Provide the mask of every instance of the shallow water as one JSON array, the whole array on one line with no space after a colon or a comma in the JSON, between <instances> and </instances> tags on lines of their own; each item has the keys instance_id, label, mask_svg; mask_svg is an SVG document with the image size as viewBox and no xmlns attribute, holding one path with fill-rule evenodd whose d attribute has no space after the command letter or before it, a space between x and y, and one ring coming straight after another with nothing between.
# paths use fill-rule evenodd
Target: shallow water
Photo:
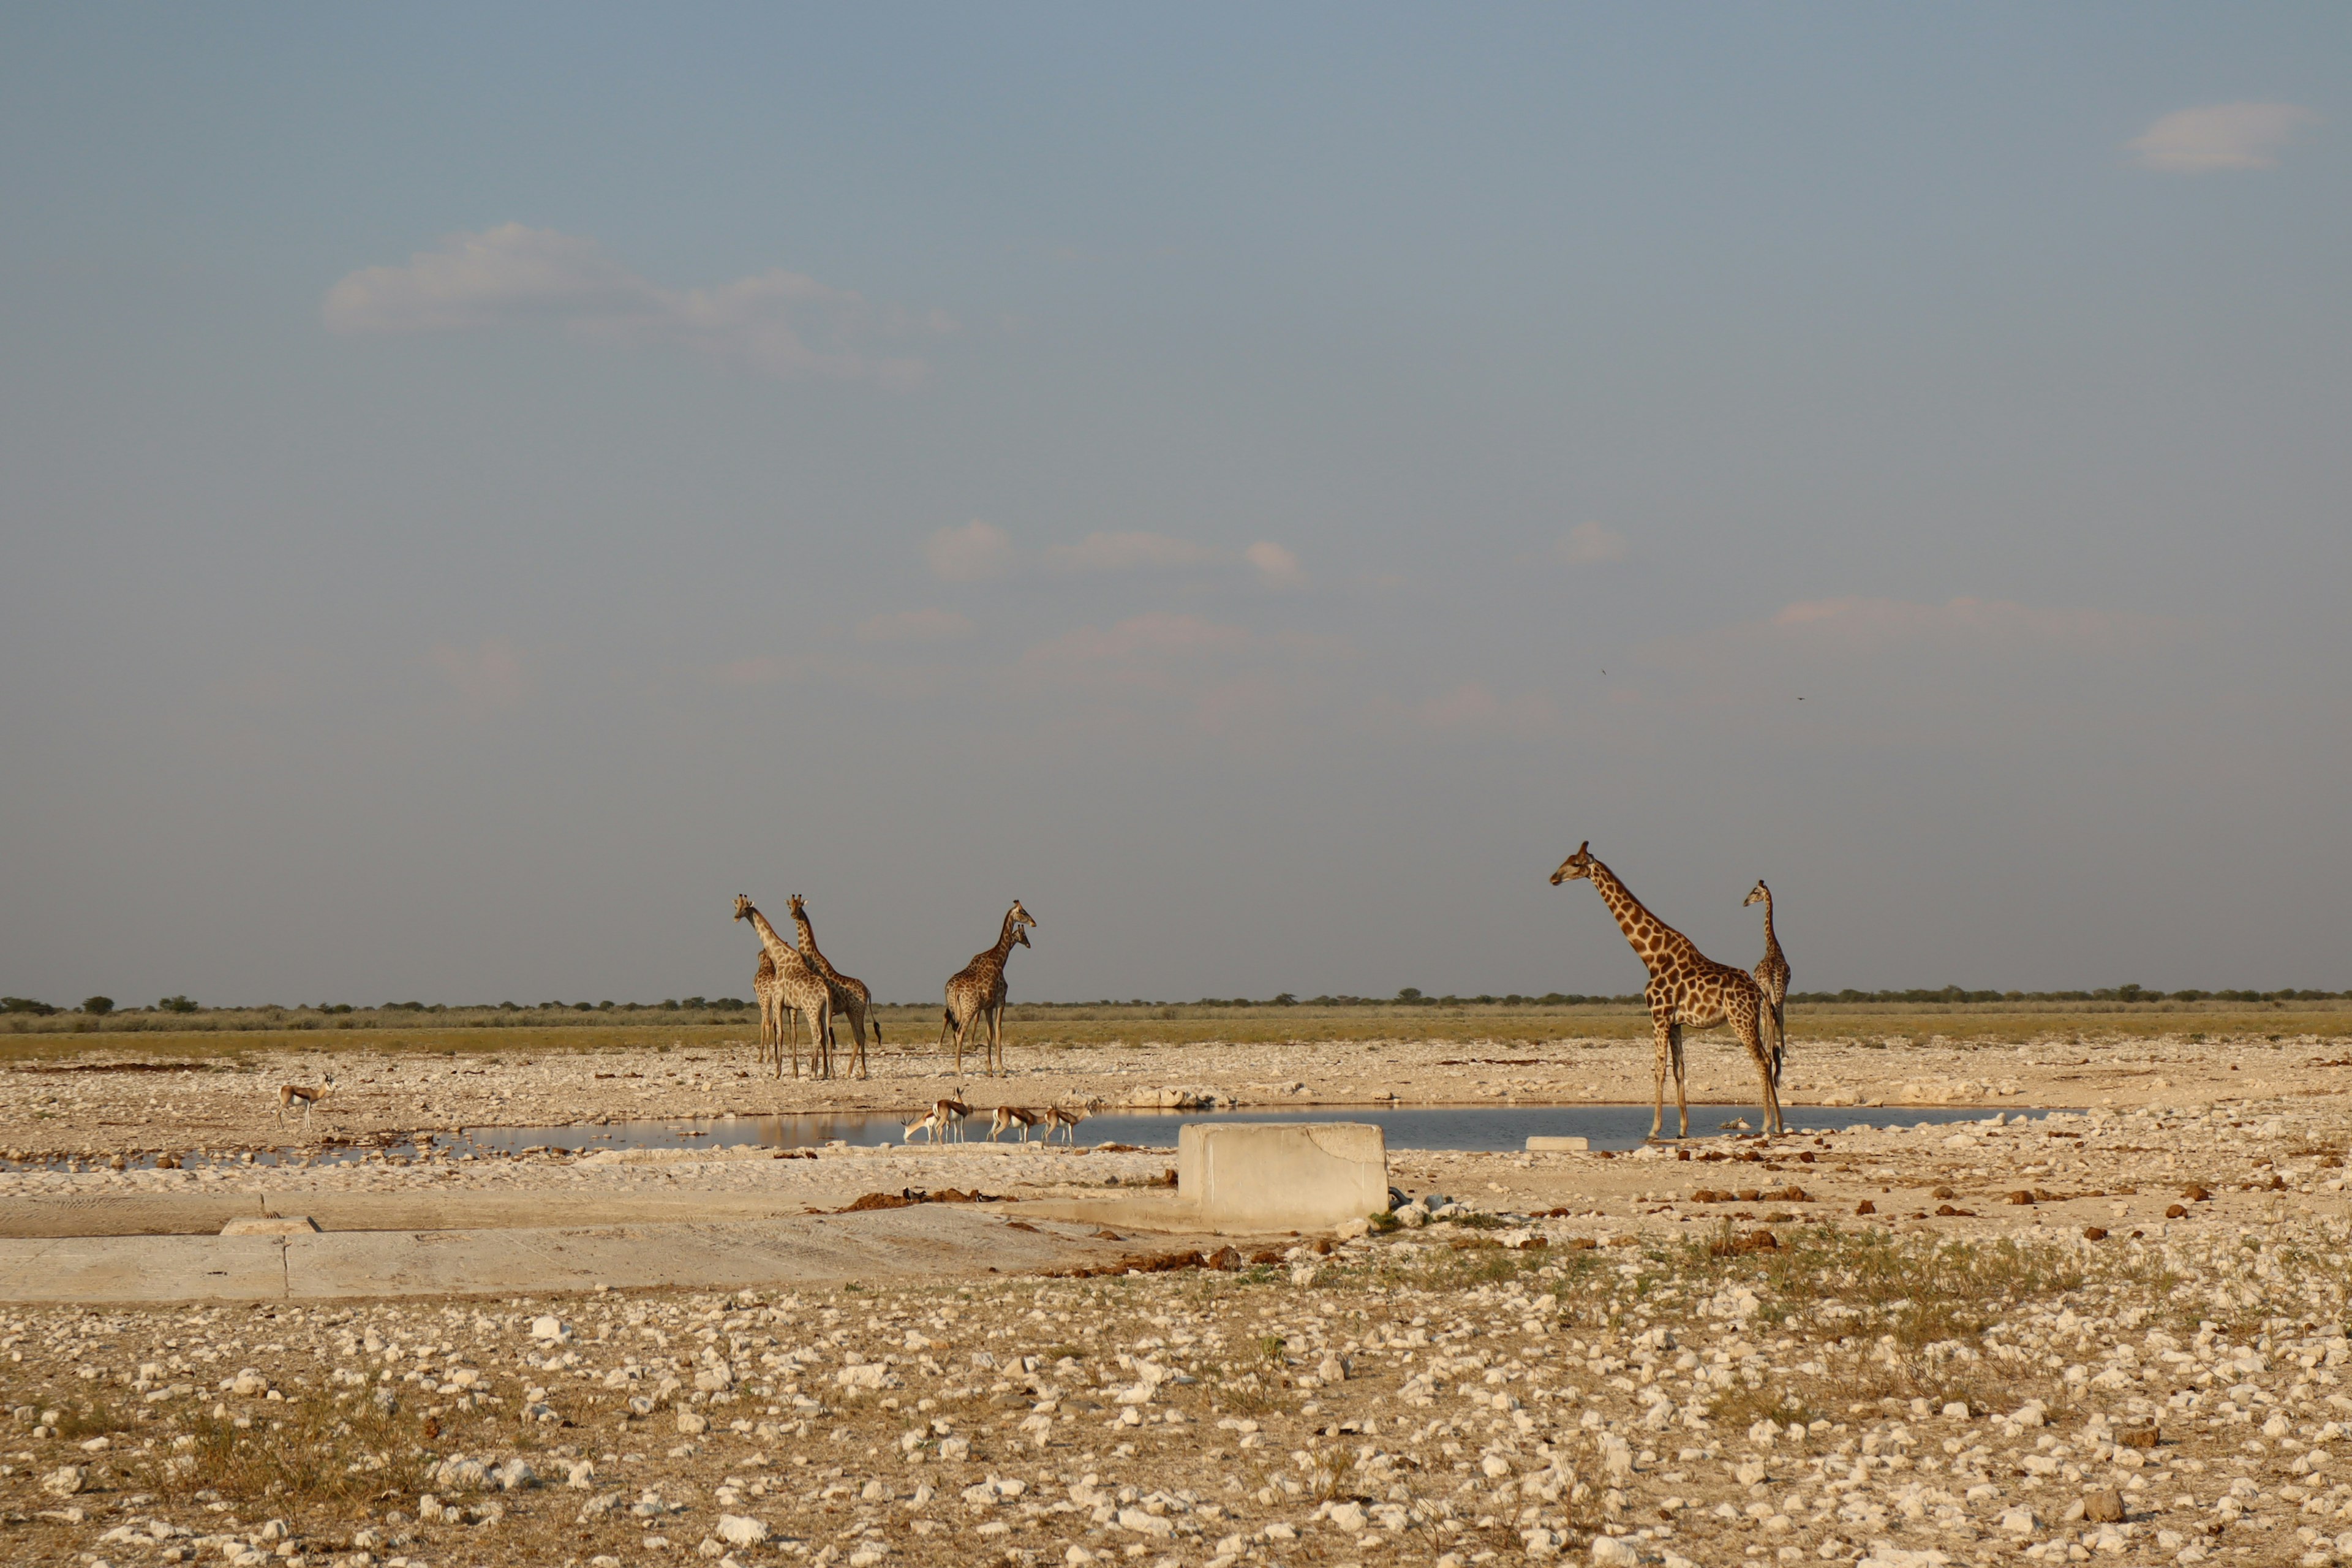
<instances>
[{"instance_id":1,"label":"shallow water","mask_svg":"<svg viewBox=\"0 0 2352 1568\"><path fill-rule=\"evenodd\" d=\"M216 1154L181 1153L185 1166L350 1163L380 1155L397 1162L429 1147L436 1157L499 1157L548 1150L709 1148L898 1144L903 1142L900 1113L854 1111L480 1129L384 1142ZM1383 1127L1391 1149L1517 1152L1529 1136L1584 1136L1595 1150L1630 1150L1647 1141L1651 1108L1632 1103L1574 1106L1381 1107L1255 1110L1213 1112L1106 1110L1081 1123L1079 1141L1174 1148L1181 1126L1192 1122L1371 1122ZM1797 1108L1783 1112L1792 1133L1867 1127L1937 1125L1985 1120L1995 1114L2040 1118L2049 1112L2031 1108L1902 1109ZM1744 1130L1726 1123L1761 1126L1761 1112L1748 1105L1695 1104L1690 1109L1693 1140ZM0 1161L0 1170L103 1169L102 1163L55 1158L20 1162ZM984 1140L990 1108L978 1108L964 1128L967 1141ZM148 1168L154 1155L131 1158L131 1168ZM1002 1140L1018 1142L1017 1129Z\"/></svg>"},{"instance_id":2,"label":"shallow water","mask_svg":"<svg viewBox=\"0 0 2352 1568\"><path fill-rule=\"evenodd\" d=\"M1181 1127L1192 1122L1370 1122L1383 1127L1391 1149L1519 1151L1529 1136L1585 1136L1595 1149L1631 1150L1647 1140L1651 1108L1633 1105L1343 1108L1205 1112L1107 1110L1087 1120L1078 1129L1079 1141L1173 1148ZM512 1152L541 1147L570 1150L748 1146L805 1147L837 1141L858 1146L902 1142L900 1118L895 1114L854 1112L740 1118L712 1121L644 1121L554 1127L473 1130L460 1136L453 1152ZM2001 1112L1980 1109L1806 1109L1784 1114L1791 1131L1978 1121ZM1692 1105L1693 1139L1719 1135L1726 1121L1744 1120L1751 1129L1761 1124L1760 1113L1750 1106ZM978 1109L965 1126L967 1140L985 1139L987 1112ZM2020 1108L2006 1114L2039 1117L2046 1111ZM1018 1141L1014 1131L999 1141Z\"/></svg>"}]
</instances>

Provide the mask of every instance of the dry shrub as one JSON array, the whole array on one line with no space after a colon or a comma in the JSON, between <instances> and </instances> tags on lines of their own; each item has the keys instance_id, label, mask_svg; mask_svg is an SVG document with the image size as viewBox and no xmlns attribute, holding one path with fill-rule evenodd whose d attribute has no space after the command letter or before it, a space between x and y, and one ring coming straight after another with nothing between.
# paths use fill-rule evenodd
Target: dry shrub
<instances>
[{"instance_id":1,"label":"dry shrub","mask_svg":"<svg viewBox=\"0 0 2352 1568\"><path fill-rule=\"evenodd\" d=\"M1796 1397L1792 1390L1768 1383L1753 1388L1738 1385L1718 1394L1708 1407L1708 1420L1727 1432L1739 1432L1766 1418L1780 1425L1806 1426L1821 1414Z\"/></svg>"},{"instance_id":2,"label":"dry shrub","mask_svg":"<svg viewBox=\"0 0 2352 1568\"><path fill-rule=\"evenodd\" d=\"M416 1420L362 1398L338 1404L323 1396L308 1395L255 1407L249 1427L204 1415L154 1457L142 1460L141 1483L168 1497L183 1498L209 1489L230 1502L254 1502L289 1511L307 1505L351 1504L391 1489L415 1489L423 1431Z\"/></svg>"},{"instance_id":3,"label":"dry shrub","mask_svg":"<svg viewBox=\"0 0 2352 1568\"><path fill-rule=\"evenodd\" d=\"M1787 1306L1834 1299L1860 1313L1860 1318L1837 1326L1837 1333L1892 1334L1901 1351L1916 1351L1935 1342L1970 1339L2021 1303L2076 1289L2085 1279L2080 1260L2057 1245L2005 1238L1986 1242L1900 1237L1880 1230L1846 1231L1822 1226L1787 1232L1777 1248L1747 1253L1715 1250L1723 1237L1685 1243L1684 1262L1687 1272L1722 1281L1741 1280Z\"/></svg>"}]
</instances>

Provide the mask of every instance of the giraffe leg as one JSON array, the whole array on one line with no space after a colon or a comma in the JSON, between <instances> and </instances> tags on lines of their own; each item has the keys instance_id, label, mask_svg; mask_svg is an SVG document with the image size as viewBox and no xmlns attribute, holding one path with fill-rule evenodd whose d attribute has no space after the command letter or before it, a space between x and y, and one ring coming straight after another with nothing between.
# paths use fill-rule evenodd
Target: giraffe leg
<instances>
[{"instance_id":1,"label":"giraffe leg","mask_svg":"<svg viewBox=\"0 0 2352 1568\"><path fill-rule=\"evenodd\" d=\"M1777 1075L1771 1052L1766 1047L1760 1024L1766 1009L1760 1003L1753 1010L1735 1011L1733 1020L1759 1072L1761 1106L1766 1130L1770 1135L1780 1135L1785 1131L1780 1113L1777 1092Z\"/></svg>"},{"instance_id":2,"label":"giraffe leg","mask_svg":"<svg viewBox=\"0 0 2352 1568\"><path fill-rule=\"evenodd\" d=\"M1671 1042L1673 1026L1665 1016L1654 1015L1654 1121L1649 1138L1655 1141L1659 1136L1663 1122L1663 1095L1672 1047Z\"/></svg>"},{"instance_id":3,"label":"giraffe leg","mask_svg":"<svg viewBox=\"0 0 2352 1568\"><path fill-rule=\"evenodd\" d=\"M1685 1066L1682 1028L1678 1024L1672 1028L1670 1035L1672 1072L1677 1094L1679 1126L1678 1137L1684 1141L1688 1139L1688 1118L1685 1088Z\"/></svg>"}]
</instances>

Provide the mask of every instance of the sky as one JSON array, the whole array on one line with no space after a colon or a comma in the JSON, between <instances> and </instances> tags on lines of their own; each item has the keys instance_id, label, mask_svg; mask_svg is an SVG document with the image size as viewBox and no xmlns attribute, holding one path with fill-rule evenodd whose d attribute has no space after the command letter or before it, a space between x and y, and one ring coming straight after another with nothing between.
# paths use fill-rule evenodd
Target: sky
<instances>
[{"instance_id":1,"label":"sky","mask_svg":"<svg viewBox=\"0 0 2352 1568\"><path fill-rule=\"evenodd\" d=\"M139 6L0 7L0 991L60 1003L638 1000L748 994L757 946L730 907L805 895L826 953L888 1001L930 1000L1020 898L1040 923L1009 968L1014 1000L1638 990L1643 972L1590 887L1547 879L1581 841L1713 958L1747 966L1762 950L1751 885L1769 880L1796 987L2352 987L2352 621L2341 608L2352 563L2352 11L2339 5L1216 6Z\"/></svg>"}]
</instances>

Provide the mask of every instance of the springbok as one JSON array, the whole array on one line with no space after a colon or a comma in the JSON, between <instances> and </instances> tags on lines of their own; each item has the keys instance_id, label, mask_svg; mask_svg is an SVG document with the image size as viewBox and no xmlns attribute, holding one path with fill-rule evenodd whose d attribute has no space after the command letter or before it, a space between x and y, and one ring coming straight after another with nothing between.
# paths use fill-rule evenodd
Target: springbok
<instances>
[{"instance_id":1,"label":"springbok","mask_svg":"<svg viewBox=\"0 0 2352 1568\"><path fill-rule=\"evenodd\" d=\"M1045 1112L1046 1140L1049 1143L1056 1128L1065 1131L1066 1142L1074 1146L1076 1126L1104 1106L1105 1101L1097 1097L1074 1109L1050 1105Z\"/></svg>"},{"instance_id":2,"label":"springbok","mask_svg":"<svg viewBox=\"0 0 2352 1568\"><path fill-rule=\"evenodd\" d=\"M1031 1131L1045 1120L1040 1113L1023 1108L1001 1105L994 1109L991 1128L987 1135L989 1142L994 1142L1002 1131L1016 1125L1021 1129L1022 1142L1025 1144L1029 1140Z\"/></svg>"},{"instance_id":3,"label":"springbok","mask_svg":"<svg viewBox=\"0 0 2352 1568\"><path fill-rule=\"evenodd\" d=\"M289 1110L298 1100L303 1107L303 1125L307 1129L315 1104L334 1091L335 1086L331 1075L323 1076L319 1086L311 1087L289 1083L281 1085L278 1090L276 1114L281 1123Z\"/></svg>"}]
</instances>

